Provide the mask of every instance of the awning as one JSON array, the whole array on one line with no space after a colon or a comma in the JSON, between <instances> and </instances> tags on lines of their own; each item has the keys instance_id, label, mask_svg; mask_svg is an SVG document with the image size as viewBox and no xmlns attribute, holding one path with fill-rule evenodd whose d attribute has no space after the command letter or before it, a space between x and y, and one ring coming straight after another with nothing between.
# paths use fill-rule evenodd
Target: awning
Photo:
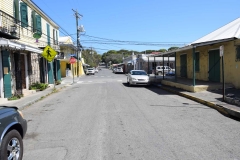
<instances>
[{"instance_id":1,"label":"awning","mask_svg":"<svg viewBox=\"0 0 240 160\"><path fill-rule=\"evenodd\" d=\"M40 54L44 53L43 52L43 50L33 47L24 45L22 46L23 48L21 49L28 51Z\"/></svg>"},{"instance_id":2,"label":"awning","mask_svg":"<svg viewBox=\"0 0 240 160\"><path fill-rule=\"evenodd\" d=\"M0 38L0 46L3 47L14 49L20 49L23 47L21 45L10 41L9 40L4 38Z\"/></svg>"}]
</instances>

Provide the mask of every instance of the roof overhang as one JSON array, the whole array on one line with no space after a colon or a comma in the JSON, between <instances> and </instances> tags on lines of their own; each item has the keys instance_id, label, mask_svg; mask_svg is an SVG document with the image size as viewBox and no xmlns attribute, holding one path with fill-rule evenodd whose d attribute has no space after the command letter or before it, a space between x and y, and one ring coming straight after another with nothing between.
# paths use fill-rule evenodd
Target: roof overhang
<instances>
[{"instance_id":1,"label":"roof overhang","mask_svg":"<svg viewBox=\"0 0 240 160\"><path fill-rule=\"evenodd\" d=\"M233 38L229 38L217 40L204 42L199 43L195 43L191 44L192 46L197 47L208 45L213 45L213 44L225 42L237 39L236 37L231 37Z\"/></svg>"},{"instance_id":2,"label":"roof overhang","mask_svg":"<svg viewBox=\"0 0 240 160\"><path fill-rule=\"evenodd\" d=\"M10 40L4 38L0 38L0 47L5 47L13 49L19 49L19 50L23 47L21 45L10 41Z\"/></svg>"},{"instance_id":3,"label":"roof overhang","mask_svg":"<svg viewBox=\"0 0 240 160\"><path fill-rule=\"evenodd\" d=\"M41 54L43 53L43 50L33 47L24 45L23 44L23 48L24 50L36 53Z\"/></svg>"}]
</instances>

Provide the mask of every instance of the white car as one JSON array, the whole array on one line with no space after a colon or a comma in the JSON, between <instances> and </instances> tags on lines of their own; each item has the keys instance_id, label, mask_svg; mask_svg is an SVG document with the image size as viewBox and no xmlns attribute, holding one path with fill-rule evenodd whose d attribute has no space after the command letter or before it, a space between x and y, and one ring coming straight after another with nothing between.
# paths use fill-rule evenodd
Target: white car
<instances>
[{"instance_id":1,"label":"white car","mask_svg":"<svg viewBox=\"0 0 240 160\"><path fill-rule=\"evenodd\" d=\"M116 71L114 72L117 73L123 73L123 68L121 67L117 67Z\"/></svg>"},{"instance_id":2,"label":"white car","mask_svg":"<svg viewBox=\"0 0 240 160\"><path fill-rule=\"evenodd\" d=\"M95 74L95 70L92 68L87 68L86 73L86 75L92 74L93 76Z\"/></svg>"},{"instance_id":3,"label":"white car","mask_svg":"<svg viewBox=\"0 0 240 160\"><path fill-rule=\"evenodd\" d=\"M172 67L166 66L156 66L156 74L159 75L163 75L163 69L164 71L165 76L167 74L169 74L174 73L175 75L175 69L170 68Z\"/></svg>"},{"instance_id":4,"label":"white car","mask_svg":"<svg viewBox=\"0 0 240 160\"><path fill-rule=\"evenodd\" d=\"M129 86L134 85L145 85L149 86L150 84L149 75L143 70L131 70L127 76L127 82Z\"/></svg>"}]
</instances>

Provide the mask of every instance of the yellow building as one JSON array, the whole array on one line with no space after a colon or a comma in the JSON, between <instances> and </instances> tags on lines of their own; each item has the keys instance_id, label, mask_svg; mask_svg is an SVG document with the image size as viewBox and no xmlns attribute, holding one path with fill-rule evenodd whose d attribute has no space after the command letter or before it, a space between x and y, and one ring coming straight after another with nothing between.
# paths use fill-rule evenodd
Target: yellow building
<instances>
[{"instance_id":1,"label":"yellow building","mask_svg":"<svg viewBox=\"0 0 240 160\"><path fill-rule=\"evenodd\" d=\"M173 86L194 92L205 90L212 88L218 84L224 83L225 84L229 84L234 87L238 89L240 88L240 32L239 28L240 24L240 17L226 25L203 37L193 42L187 46L174 50L166 52L160 55L155 56L174 56L176 60L176 65L175 82L166 80L161 81L164 84ZM186 78L186 81L191 79L191 85L178 84L176 81L179 78ZM197 80L209 82L208 86L204 89L203 85L201 90L198 87Z\"/></svg>"},{"instance_id":2,"label":"yellow building","mask_svg":"<svg viewBox=\"0 0 240 160\"><path fill-rule=\"evenodd\" d=\"M63 55L61 61L60 59L61 73L62 77L70 76L74 76L75 77L80 76L85 74L83 69L83 65L84 63L83 59L79 58L78 62L77 59L77 49L75 45L74 47L72 40L70 36L67 36L63 37L59 37L60 48L61 52ZM70 58L72 57L76 59L76 62L72 64L70 62ZM80 54L79 57L81 56Z\"/></svg>"}]
</instances>

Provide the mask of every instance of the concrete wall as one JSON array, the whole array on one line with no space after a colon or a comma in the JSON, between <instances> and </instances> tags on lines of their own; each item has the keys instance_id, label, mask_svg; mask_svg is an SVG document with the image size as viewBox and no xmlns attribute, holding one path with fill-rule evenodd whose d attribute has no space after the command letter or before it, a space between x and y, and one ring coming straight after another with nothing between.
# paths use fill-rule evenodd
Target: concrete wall
<instances>
[{"instance_id":1,"label":"concrete wall","mask_svg":"<svg viewBox=\"0 0 240 160\"><path fill-rule=\"evenodd\" d=\"M200 47L196 47L195 51L201 53L199 54L200 58L200 68L199 72L195 72L196 78L196 79L201 80L208 81L209 61L209 56L208 52L211 50L219 49L220 45L224 45L224 72L225 82L233 84L236 88L240 88L240 61L236 61L236 45L240 45L240 41L239 40L235 40L233 41L204 46ZM180 56L183 54L187 54L187 78L188 78L192 79L193 75L193 62L192 49L184 51L178 52L177 52L176 56L176 60L177 76L180 76ZM222 62L220 59L220 71L221 83L222 81Z\"/></svg>"}]
</instances>

